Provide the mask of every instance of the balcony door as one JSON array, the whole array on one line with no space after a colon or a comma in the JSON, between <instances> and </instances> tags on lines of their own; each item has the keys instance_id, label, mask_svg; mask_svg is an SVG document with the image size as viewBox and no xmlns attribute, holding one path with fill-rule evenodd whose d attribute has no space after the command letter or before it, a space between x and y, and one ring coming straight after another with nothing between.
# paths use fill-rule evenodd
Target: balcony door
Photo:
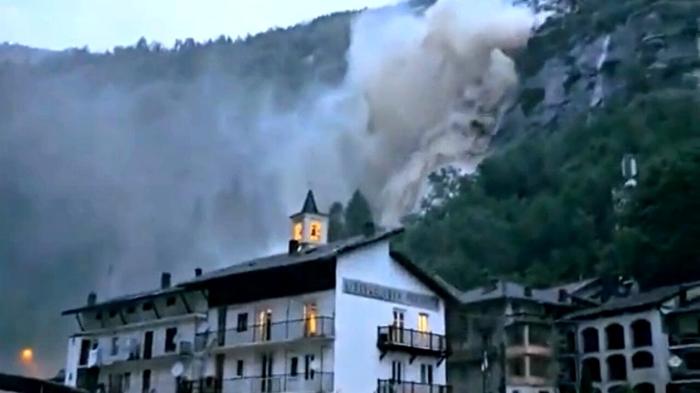
<instances>
[{"instance_id":1,"label":"balcony door","mask_svg":"<svg viewBox=\"0 0 700 393\"><path fill-rule=\"evenodd\" d=\"M261 376L260 393L269 393L273 391L273 355L270 353L261 355Z\"/></svg>"},{"instance_id":2,"label":"balcony door","mask_svg":"<svg viewBox=\"0 0 700 393\"><path fill-rule=\"evenodd\" d=\"M393 322L391 331L390 340L397 343L404 343L404 326L405 314L404 310L398 309L394 309L393 314Z\"/></svg>"},{"instance_id":3,"label":"balcony door","mask_svg":"<svg viewBox=\"0 0 700 393\"><path fill-rule=\"evenodd\" d=\"M153 331L146 331L144 335L144 341L143 358L146 359L151 359L152 355L153 345L153 340L154 336L153 335Z\"/></svg>"},{"instance_id":4,"label":"balcony door","mask_svg":"<svg viewBox=\"0 0 700 393\"><path fill-rule=\"evenodd\" d=\"M315 336L318 334L318 328L317 324L318 320L318 313L316 304L311 303L304 305L304 332L306 337Z\"/></svg>"},{"instance_id":5,"label":"balcony door","mask_svg":"<svg viewBox=\"0 0 700 393\"><path fill-rule=\"evenodd\" d=\"M257 326L259 341L267 341L271 340L272 326L272 313L271 309L266 309L258 311L258 322L257 320L258 328Z\"/></svg>"}]
</instances>

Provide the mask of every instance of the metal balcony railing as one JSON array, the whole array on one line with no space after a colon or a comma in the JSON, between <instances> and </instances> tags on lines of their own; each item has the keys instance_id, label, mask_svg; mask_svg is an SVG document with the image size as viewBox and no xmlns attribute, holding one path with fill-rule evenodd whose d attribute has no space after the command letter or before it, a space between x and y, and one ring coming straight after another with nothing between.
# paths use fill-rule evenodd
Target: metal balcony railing
<instances>
[{"instance_id":1,"label":"metal balcony railing","mask_svg":"<svg viewBox=\"0 0 700 393\"><path fill-rule=\"evenodd\" d=\"M669 346L700 346L700 334L694 333L690 333L686 334L673 334L669 335Z\"/></svg>"},{"instance_id":2,"label":"metal balcony railing","mask_svg":"<svg viewBox=\"0 0 700 393\"><path fill-rule=\"evenodd\" d=\"M301 372L295 375L290 374L266 376L233 378L215 381L208 387L202 380L199 390L202 393L275 393L290 392L294 393L299 392L330 393L334 391L334 377L333 373L312 371L308 373ZM187 391L179 393L191 393Z\"/></svg>"},{"instance_id":3,"label":"metal balcony railing","mask_svg":"<svg viewBox=\"0 0 700 393\"><path fill-rule=\"evenodd\" d=\"M207 345L217 347L226 347L254 343L277 342L309 338L321 337L332 338L334 335L334 321L333 317L318 316L309 318L282 321L259 324L213 332L197 334L195 341L195 349L199 351L203 350Z\"/></svg>"},{"instance_id":4,"label":"metal balcony railing","mask_svg":"<svg viewBox=\"0 0 700 393\"><path fill-rule=\"evenodd\" d=\"M377 391L379 393L451 393L452 391L451 386L425 383L411 382L401 382L393 380L382 380L378 380Z\"/></svg>"},{"instance_id":5,"label":"metal balcony railing","mask_svg":"<svg viewBox=\"0 0 700 393\"><path fill-rule=\"evenodd\" d=\"M443 355L447 354L448 348L446 337L443 335L430 332L426 332L389 325L390 326L381 326L377 328L378 340L377 345L381 350L396 349L403 349L412 350L425 353L433 353Z\"/></svg>"}]
</instances>

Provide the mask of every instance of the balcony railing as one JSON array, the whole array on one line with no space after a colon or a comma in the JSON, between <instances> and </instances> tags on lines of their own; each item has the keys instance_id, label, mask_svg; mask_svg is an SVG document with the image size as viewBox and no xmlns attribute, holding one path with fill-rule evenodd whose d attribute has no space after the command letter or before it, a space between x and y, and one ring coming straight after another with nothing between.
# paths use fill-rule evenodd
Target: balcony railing
<instances>
[{"instance_id":1,"label":"balcony railing","mask_svg":"<svg viewBox=\"0 0 700 393\"><path fill-rule=\"evenodd\" d=\"M673 347L680 346L700 346L700 334L694 333L689 333L687 334L673 334L669 335L669 345Z\"/></svg>"},{"instance_id":2,"label":"balcony railing","mask_svg":"<svg viewBox=\"0 0 700 393\"><path fill-rule=\"evenodd\" d=\"M214 381L212 385L207 387L203 380L199 389L201 393L277 393L286 392L295 393L299 392L330 393L334 391L334 377L333 373L320 372L313 372L309 374L303 372L295 375L290 374L259 377L244 377L222 380L218 382Z\"/></svg>"},{"instance_id":3,"label":"balcony railing","mask_svg":"<svg viewBox=\"0 0 700 393\"><path fill-rule=\"evenodd\" d=\"M259 324L219 331L198 334L195 343L195 349L199 351L203 350L206 345L217 347L228 347L254 343L277 342L319 337L332 338L334 335L334 321L333 317L318 316L309 318L283 321Z\"/></svg>"},{"instance_id":4,"label":"balcony railing","mask_svg":"<svg viewBox=\"0 0 700 393\"><path fill-rule=\"evenodd\" d=\"M381 351L392 350L404 350L410 352L426 354L447 355L448 351L446 336L430 332L424 332L416 330L403 328L391 325L389 326L381 326L377 328L378 338L377 346Z\"/></svg>"},{"instance_id":5,"label":"balcony railing","mask_svg":"<svg viewBox=\"0 0 700 393\"><path fill-rule=\"evenodd\" d=\"M453 389L448 385L443 385L423 383L413 382L401 382L393 380L378 380L377 392L380 393L451 393Z\"/></svg>"}]
</instances>

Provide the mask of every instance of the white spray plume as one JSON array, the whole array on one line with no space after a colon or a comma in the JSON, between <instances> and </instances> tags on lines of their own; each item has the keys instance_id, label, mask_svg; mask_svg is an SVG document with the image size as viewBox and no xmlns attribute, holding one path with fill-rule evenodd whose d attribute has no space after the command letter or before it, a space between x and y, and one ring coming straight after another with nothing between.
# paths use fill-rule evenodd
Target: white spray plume
<instances>
[{"instance_id":1,"label":"white spray plume","mask_svg":"<svg viewBox=\"0 0 700 393\"><path fill-rule=\"evenodd\" d=\"M348 55L349 67L345 88L351 98L345 97L342 106L355 108L355 118L367 122L354 130L354 147L361 146L361 151L355 154L363 163L361 184L380 214L383 224L395 224L401 216L416 207L427 174L442 165L453 164L472 169L484 155L496 122L517 82L514 64L503 52L522 47L527 42L535 22L534 16L528 9L516 7L497 0L440 0L422 15L417 15L407 9L397 8L365 12L355 21Z\"/></svg>"}]
</instances>

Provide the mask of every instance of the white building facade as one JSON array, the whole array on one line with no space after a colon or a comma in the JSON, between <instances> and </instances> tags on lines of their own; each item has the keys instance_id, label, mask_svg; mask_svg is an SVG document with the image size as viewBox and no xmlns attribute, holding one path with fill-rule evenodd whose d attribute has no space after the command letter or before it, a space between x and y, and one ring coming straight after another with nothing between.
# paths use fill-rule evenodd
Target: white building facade
<instances>
[{"instance_id":1,"label":"white building facade","mask_svg":"<svg viewBox=\"0 0 700 393\"><path fill-rule=\"evenodd\" d=\"M390 250L389 242L400 230L378 232L369 227L365 235L327 244L327 218L317 210L313 195L309 193L301 212L292 216L292 239L287 253L264 257L205 274L172 288L162 288L144 299L142 295L67 311L78 316L82 331L69 340L66 384L112 393L189 392L231 393L244 392L416 392L444 393L448 391L445 360L449 350L445 334L445 302L450 294L440 284L401 255ZM144 360L145 334L151 331L153 347L150 359ZM84 346L95 347L103 359L91 363ZM94 319L98 312L115 320L114 326ZM140 305L140 310L126 317L134 302ZM111 359L116 336L118 360ZM157 306L144 311L142 305L148 302ZM173 328L177 330L172 350ZM168 305L175 296L177 306ZM150 316L136 318L137 313Z\"/></svg>"}]
</instances>

